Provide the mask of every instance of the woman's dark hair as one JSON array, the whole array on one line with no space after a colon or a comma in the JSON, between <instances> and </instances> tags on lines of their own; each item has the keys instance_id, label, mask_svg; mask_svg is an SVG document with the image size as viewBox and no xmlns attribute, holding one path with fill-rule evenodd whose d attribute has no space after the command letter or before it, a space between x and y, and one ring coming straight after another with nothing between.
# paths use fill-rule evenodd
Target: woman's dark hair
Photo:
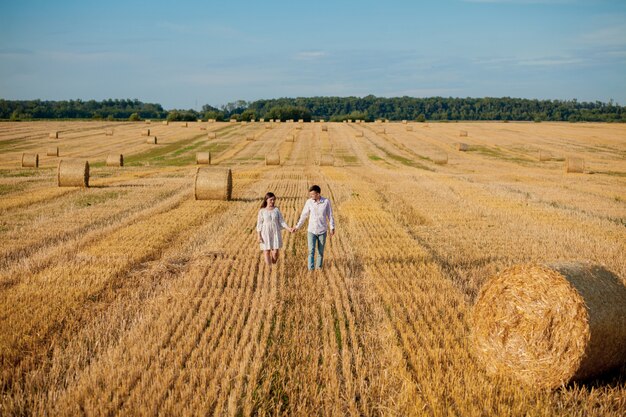
<instances>
[{"instance_id":1,"label":"woman's dark hair","mask_svg":"<svg viewBox=\"0 0 626 417\"><path fill-rule=\"evenodd\" d=\"M309 188L309 192L314 191L318 193L321 193L321 190L319 186L317 185L313 185Z\"/></svg>"},{"instance_id":2,"label":"woman's dark hair","mask_svg":"<svg viewBox=\"0 0 626 417\"><path fill-rule=\"evenodd\" d=\"M261 208L266 208L267 206L267 200L270 198L275 198L275 195L271 192L267 192L265 196L263 202L261 206Z\"/></svg>"}]
</instances>

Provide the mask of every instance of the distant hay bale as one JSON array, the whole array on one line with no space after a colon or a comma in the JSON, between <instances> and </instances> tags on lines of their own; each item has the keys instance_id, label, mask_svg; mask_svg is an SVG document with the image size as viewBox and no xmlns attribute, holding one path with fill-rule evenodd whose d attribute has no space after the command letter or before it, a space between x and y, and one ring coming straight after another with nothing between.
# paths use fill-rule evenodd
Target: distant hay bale
<instances>
[{"instance_id":1,"label":"distant hay bale","mask_svg":"<svg viewBox=\"0 0 626 417\"><path fill-rule=\"evenodd\" d=\"M347 122L349 123L353 123L353 120L352 119L348 119Z\"/></svg>"},{"instance_id":2,"label":"distant hay bale","mask_svg":"<svg viewBox=\"0 0 626 417\"><path fill-rule=\"evenodd\" d=\"M289 142L295 142L295 139L296 135L294 134L288 134L287 137L286 141Z\"/></svg>"},{"instance_id":3,"label":"distant hay bale","mask_svg":"<svg viewBox=\"0 0 626 417\"><path fill-rule=\"evenodd\" d=\"M217 133L215 132L209 132L207 135L208 139L216 139L217 137Z\"/></svg>"},{"instance_id":4,"label":"distant hay bale","mask_svg":"<svg viewBox=\"0 0 626 417\"><path fill-rule=\"evenodd\" d=\"M407 120L402 120L402 122L401 120L402 124L407 124Z\"/></svg>"},{"instance_id":5,"label":"distant hay bale","mask_svg":"<svg viewBox=\"0 0 626 417\"><path fill-rule=\"evenodd\" d=\"M406 126L406 131L413 131L413 126L409 125Z\"/></svg>"},{"instance_id":6,"label":"distant hay bale","mask_svg":"<svg viewBox=\"0 0 626 417\"><path fill-rule=\"evenodd\" d=\"M145 119L145 124L151 124L151 120L149 119Z\"/></svg>"},{"instance_id":7,"label":"distant hay bale","mask_svg":"<svg viewBox=\"0 0 626 417\"><path fill-rule=\"evenodd\" d=\"M150 129L144 129L141 131L141 135L144 136L150 136Z\"/></svg>"},{"instance_id":8,"label":"distant hay bale","mask_svg":"<svg viewBox=\"0 0 626 417\"><path fill-rule=\"evenodd\" d=\"M106 159L106 166L119 167L123 167L123 155L121 154L108 154L107 158Z\"/></svg>"},{"instance_id":9,"label":"distant hay bale","mask_svg":"<svg viewBox=\"0 0 626 417\"><path fill-rule=\"evenodd\" d=\"M324 119L320 119L319 122L321 123L325 123L325 120Z\"/></svg>"},{"instance_id":10,"label":"distant hay bale","mask_svg":"<svg viewBox=\"0 0 626 417\"><path fill-rule=\"evenodd\" d=\"M272 125L271 123L267 123L263 126L265 126L265 129L272 129Z\"/></svg>"},{"instance_id":11,"label":"distant hay bale","mask_svg":"<svg viewBox=\"0 0 626 417\"><path fill-rule=\"evenodd\" d=\"M334 157L331 155L325 155L321 156L319 165L322 166L333 166L334 164Z\"/></svg>"},{"instance_id":12,"label":"distant hay bale","mask_svg":"<svg viewBox=\"0 0 626 417\"><path fill-rule=\"evenodd\" d=\"M272 152L274 153L270 153L266 154L265 161L265 165L280 165L280 157L278 152Z\"/></svg>"},{"instance_id":13,"label":"distant hay bale","mask_svg":"<svg viewBox=\"0 0 626 417\"><path fill-rule=\"evenodd\" d=\"M211 123L215 123L216 121L216 119L208 119L208 122Z\"/></svg>"},{"instance_id":14,"label":"distant hay bale","mask_svg":"<svg viewBox=\"0 0 626 417\"><path fill-rule=\"evenodd\" d=\"M295 126L295 129L298 130L302 130L302 126L299 124Z\"/></svg>"},{"instance_id":15,"label":"distant hay bale","mask_svg":"<svg viewBox=\"0 0 626 417\"><path fill-rule=\"evenodd\" d=\"M460 151L468 151L469 149L469 145L465 143L457 143L456 146L457 150Z\"/></svg>"},{"instance_id":16,"label":"distant hay bale","mask_svg":"<svg viewBox=\"0 0 626 417\"><path fill-rule=\"evenodd\" d=\"M196 200L230 200L232 195L232 174L229 168L206 167L208 168L198 168L196 172L194 187L194 195Z\"/></svg>"},{"instance_id":17,"label":"distant hay bale","mask_svg":"<svg viewBox=\"0 0 626 417\"><path fill-rule=\"evenodd\" d=\"M57 147L48 147L47 150L46 155L49 156L53 156L58 157L59 155L59 148Z\"/></svg>"},{"instance_id":18,"label":"distant hay bale","mask_svg":"<svg viewBox=\"0 0 626 417\"><path fill-rule=\"evenodd\" d=\"M254 134L247 134L246 136L246 140L249 141L254 141L255 139L255 138Z\"/></svg>"},{"instance_id":19,"label":"distant hay bale","mask_svg":"<svg viewBox=\"0 0 626 417\"><path fill-rule=\"evenodd\" d=\"M543 151L540 150L538 154L539 161L549 161L552 159L552 155L549 152Z\"/></svg>"},{"instance_id":20,"label":"distant hay bale","mask_svg":"<svg viewBox=\"0 0 626 417\"><path fill-rule=\"evenodd\" d=\"M447 153L443 153L435 155L431 158L434 163L438 165L444 165L448 163L448 157Z\"/></svg>"},{"instance_id":21,"label":"distant hay bale","mask_svg":"<svg viewBox=\"0 0 626 417\"><path fill-rule=\"evenodd\" d=\"M59 187L89 187L89 164L87 160L66 159L59 161L57 171L57 181Z\"/></svg>"},{"instance_id":22,"label":"distant hay bale","mask_svg":"<svg viewBox=\"0 0 626 417\"><path fill-rule=\"evenodd\" d=\"M342 122L347 124L348 123L347 120L342 120L344 121Z\"/></svg>"},{"instance_id":23,"label":"distant hay bale","mask_svg":"<svg viewBox=\"0 0 626 417\"><path fill-rule=\"evenodd\" d=\"M59 137L59 133L58 131L54 131L49 133L49 138L58 139Z\"/></svg>"},{"instance_id":24,"label":"distant hay bale","mask_svg":"<svg viewBox=\"0 0 626 417\"><path fill-rule=\"evenodd\" d=\"M321 129L323 131L328 131L328 127L325 125L323 125Z\"/></svg>"},{"instance_id":25,"label":"distant hay bale","mask_svg":"<svg viewBox=\"0 0 626 417\"><path fill-rule=\"evenodd\" d=\"M462 137L466 137L468 136L468 132L464 130L462 130L459 132L459 136Z\"/></svg>"},{"instance_id":26,"label":"distant hay bale","mask_svg":"<svg viewBox=\"0 0 626 417\"><path fill-rule=\"evenodd\" d=\"M106 129L105 132L105 136L113 136L114 134L114 133L113 129Z\"/></svg>"},{"instance_id":27,"label":"distant hay bale","mask_svg":"<svg viewBox=\"0 0 626 417\"><path fill-rule=\"evenodd\" d=\"M231 123L235 123L238 121L235 119L230 119L229 122Z\"/></svg>"},{"instance_id":28,"label":"distant hay bale","mask_svg":"<svg viewBox=\"0 0 626 417\"><path fill-rule=\"evenodd\" d=\"M254 123L257 121L255 119L251 119L250 122L250 123Z\"/></svg>"},{"instance_id":29,"label":"distant hay bale","mask_svg":"<svg viewBox=\"0 0 626 417\"><path fill-rule=\"evenodd\" d=\"M187 128L188 126L188 122L183 122L185 123L182 123L181 127Z\"/></svg>"},{"instance_id":30,"label":"distant hay bale","mask_svg":"<svg viewBox=\"0 0 626 417\"><path fill-rule=\"evenodd\" d=\"M567 158L565 164L565 169L567 173L583 173L584 171L584 160L581 158Z\"/></svg>"},{"instance_id":31,"label":"distant hay bale","mask_svg":"<svg viewBox=\"0 0 626 417\"><path fill-rule=\"evenodd\" d=\"M300 119L299 118L298 123L303 123L304 121L304 119Z\"/></svg>"},{"instance_id":32,"label":"distant hay bale","mask_svg":"<svg viewBox=\"0 0 626 417\"><path fill-rule=\"evenodd\" d=\"M259 118L259 122L262 122L260 123L265 122L265 118Z\"/></svg>"},{"instance_id":33,"label":"distant hay bale","mask_svg":"<svg viewBox=\"0 0 626 417\"><path fill-rule=\"evenodd\" d=\"M21 162L21 166L24 167L38 168L39 160L38 154L23 153L22 156Z\"/></svg>"},{"instance_id":34,"label":"distant hay bale","mask_svg":"<svg viewBox=\"0 0 626 417\"><path fill-rule=\"evenodd\" d=\"M165 125L169 125L169 121L165 120L167 121L163 121L162 124Z\"/></svg>"},{"instance_id":35,"label":"distant hay bale","mask_svg":"<svg viewBox=\"0 0 626 417\"><path fill-rule=\"evenodd\" d=\"M200 164L209 165L211 164L211 156L210 152L198 152L196 155L196 164Z\"/></svg>"},{"instance_id":36,"label":"distant hay bale","mask_svg":"<svg viewBox=\"0 0 626 417\"><path fill-rule=\"evenodd\" d=\"M153 137L149 137L146 139L146 143L149 144L157 144L157 137L155 136Z\"/></svg>"},{"instance_id":37,"label":"distant hay bale","mask_svg":"<svg viewBox=\"0 0 626 417\"><path fill-rule=\"evenodd\" d=\"M202 123L204 121L201 119L197 119L198 124L199 123Z\"/></svg>"},{"instance_id":38,"label":"distant hay bale","mask_svg":"<svg viewBox=\"0 0 626 417\"><path fill-rule=\"evenodd\" d=\"M204 126L202 126L201 125L200 130L206 130L208 129Z\"/></svg>"},{"instance_id":39,"label":"distant hay bale","mask_svg":"<svg viewBox=\"0 0 626 417\"><path fill-rule=\"evenodd\" d=\"M564 263L549 265L524 264L510 267L488 281L481 290L472 312L472 339L476 353L489 372L511 375L530 386L546 388L555 388L576 380L582 380L599 375L626 363L626 288L617 276L602 267L578 263Z\"/></svg>"},{"instance_id":40,"label":"distant hay bale","mask_svg":"<svg viewBox=\"0 0 626 417\"><path fill-rule=\"evenodd\" d=\"M379 134L386 134L386 128L381 128L383 129L378 129L376 133Z\"/></svg>"},{"instance_id":41,"label":"distant hay bale","mask_svg":"<svg viewBox=\"0 0 626 417\"><path fill-rule=\"evenodd\" d=\"M363 137L364 135L363 131L359 131L355 133L355 137Z\"/></svg>"}]
</instances>

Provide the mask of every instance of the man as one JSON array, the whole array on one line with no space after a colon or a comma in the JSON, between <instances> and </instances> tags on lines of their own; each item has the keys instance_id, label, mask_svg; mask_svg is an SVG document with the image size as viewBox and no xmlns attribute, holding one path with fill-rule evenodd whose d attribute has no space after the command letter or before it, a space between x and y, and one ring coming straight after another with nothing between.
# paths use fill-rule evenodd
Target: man
<instances>
[{"instance_id":1,"label":"man","mask_svg":"<svg viewBox=\"0 0 626 417\"><path fill-rule=\"evenodd\" d=\"M334 220L330 200L321 196L321 190L319 186L314 185L309 188L309 198L305 204L300 217L294 229L297 230L302 226L306 218L310 216L308 227L308 269L313 271L315 262L315 251L317 246L318 255L317 262L317 268L321 270L323 263L323 256L327 233L327 219L330 226L330 236L332 237L335 232Z\"/></svg>"}]
</instances>

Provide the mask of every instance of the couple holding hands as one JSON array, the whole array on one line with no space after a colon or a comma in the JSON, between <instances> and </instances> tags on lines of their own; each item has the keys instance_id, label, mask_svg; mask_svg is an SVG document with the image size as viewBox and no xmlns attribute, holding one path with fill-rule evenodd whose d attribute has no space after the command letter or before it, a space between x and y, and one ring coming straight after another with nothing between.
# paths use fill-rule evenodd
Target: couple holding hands
<instances>
[{"instance_id":1,"label":"couple holding hands","mask_svg":"<svg viewBox=\"0 0 626 417\"><path fill-rule=\"evenodd\" d=\"M270 267L277 262L279 250L282 246L281 230L286 229L292 234L301 227L307 218L309 218L308 233L308 269L312 270L316 267L321 270L323 263L323 257L327 234L334 235L335 229L334 220L330 200L321 196L320 186L314 185L309 188L309 198L306 202L299 219L295 227L289 227L285 221L279 209L275 206L276 198L274 194L270 192L266 194L258 214L257 227L258 240L266 262ZM317 263L315 263L315 257L316 247L318 254ZM327 219L330 227L330 233L327 227Z\"/></svg>"}]
</instances>

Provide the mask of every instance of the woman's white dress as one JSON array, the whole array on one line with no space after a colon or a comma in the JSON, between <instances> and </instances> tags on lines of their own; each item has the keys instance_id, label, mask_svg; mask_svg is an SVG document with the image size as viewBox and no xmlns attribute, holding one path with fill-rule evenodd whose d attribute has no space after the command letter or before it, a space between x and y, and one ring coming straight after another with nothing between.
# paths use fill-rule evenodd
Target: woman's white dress
<instances>
[{"instance_id":1,"label":"woman's white dress","mask_svg":"<svg viewBox=\"0 0 626 417\"><path fill-rule=\"evenodd\" d=\"M289 227L285 221L280 211L276 206L274 209L270 210L263 208L259 210L257 222L257 232L261 232L261 236L263 241L260 245L260 250L269 250L280 249L282 246L282 239L281 232L282 228L287 228Z\"/></svg>"}]
</instances>

